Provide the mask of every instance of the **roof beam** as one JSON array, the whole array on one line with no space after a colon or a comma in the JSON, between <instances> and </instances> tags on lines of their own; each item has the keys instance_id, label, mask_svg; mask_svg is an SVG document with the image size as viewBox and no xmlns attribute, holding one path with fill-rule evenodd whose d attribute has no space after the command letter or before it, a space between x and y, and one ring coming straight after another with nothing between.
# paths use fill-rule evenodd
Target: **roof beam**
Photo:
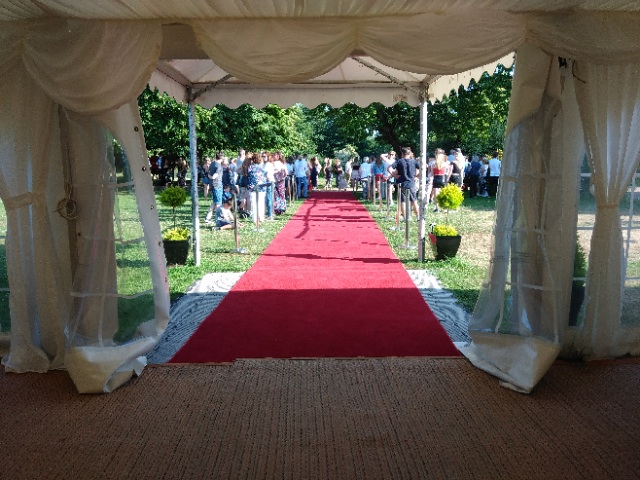
<instances>
[{"instance_id":1,"label":"roof beam","mask_svg":"<svg viewBox=\"0 0 640 480\"><path fill-rule=\"evenodd\" d=\"M194 101L199 97L204 94L214 89L219 85L225 83L225 82L234 77L230 74L228 74L223 77L215 82L210 84L205 88L201 90L199 90L191 95L191 100Z\"/></svg>"},{"instance_id":2,"label":"roof beam","mask_svg":"<svg viewBox=\"0 0 640 480\"><path fill-rule=\"evenodd\" d=\"M359 57L353 57L353 60L387 78L393 82L404 87L405 88L420 97L424 96L425 93L419 89L416 88L406 82L402 81L385 71L363 59Z\"/></svg>"}]
</instances>

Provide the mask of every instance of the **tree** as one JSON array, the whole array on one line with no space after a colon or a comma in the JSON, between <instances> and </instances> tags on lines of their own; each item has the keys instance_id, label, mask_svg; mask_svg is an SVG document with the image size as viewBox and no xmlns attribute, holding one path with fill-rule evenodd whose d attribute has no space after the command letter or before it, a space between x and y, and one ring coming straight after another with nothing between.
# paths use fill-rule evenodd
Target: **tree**
<instances>
[{"instance_id":1,"label":"tree","mask_svg":"<svg viewBox=\"0 0 640 480\"><path fill-rule=\"evenodd\" d=\"M429 105L429 140L430 150L436 147L441 147L446 151L452 148L459 147L465 152L483 154L503 148L505 130L510 98L513 68L506 69L500 64L493 75L483 74L478 82L472 81L467 88L461 87L441 100Z\"/></svg>"},{"instance_id":2,"label":"tree","mask_svg":"<svg viewBox=\"0 0 640 480\"><path fill-rule=\"evenodd\" d=\"M247 150L281 150L286 155L301 152L314 152L316 148L312 133L300 106L283 109L275 105L269 105L262 109L257 109L250 105L245 104L234 110L220 104L208 109L195 105L196 126L198 150L202 155L211 155L220 150L226 151L231 154L241 147ZM168 96L147 88L138 99L147 148L150 153L173 152L179 156L187 157L189 153L189 135L187 105L177 102Z\"/></svg>"}]
</instances>

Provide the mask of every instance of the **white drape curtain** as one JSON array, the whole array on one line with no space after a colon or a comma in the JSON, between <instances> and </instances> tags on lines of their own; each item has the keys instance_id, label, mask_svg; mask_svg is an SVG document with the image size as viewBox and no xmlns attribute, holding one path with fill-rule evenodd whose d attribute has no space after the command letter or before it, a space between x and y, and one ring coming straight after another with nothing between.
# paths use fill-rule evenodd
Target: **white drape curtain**
<instances>
[{"instance_id":1,"label":"white drape curtain","mask_svg":"<svg viewBox=\"0 0 640 480\"><path fill-rule=\"evenodd\" d=\"M524 44L517 52L509 128L506 139L498 199L494 249L488 286L481 293L468 327L472 342L462 352L476 365L502 379L507 387L530 392L557 356L564 337L564 320L568 311L567 286L571 285L578 179L578 168L582 147L579 121L570 76L563 76L556 58L532 46Z\"/></svg>"},{"instance_id":2,"label":"white drape curtain","mask_svg":"<svg viewBox=\"0 0 640 480\"><path fill-rule=\"evenodd\" d=\"M0 38L0 122L2 170L0 174L0 193L7 212L7 265L10 287L11 334L10 353L2 360L8 372L43 371L54 368L68 368L80 392L109 391L128 379L143 363L138 357L151 349L168 321L168 289L161 247L161 240L136 99L155 67L161 43L160 27L156 24L139 25L123 22L92 22L55 20L17 26L4 24ZM92 181L85 176L104 170L105 133L98 120L119 135L133 170L134 184L145 205L139 205L150 258L156 298L156 319L141 327L140 338L128 344L118 346L112 338L117 328L117 298L111 297L111 306L97 316L94 308L75 309L71 320L72 288L76 297L93 292L97 277L107 278L101 284L106 296L112 295L116 281L114 260L100 263L92 273L76 271L78 265L93 265L86 249L76 248L72 232L91 238L94 231L81 229L96 222L95 214L108 214L99 219L107 230L113 228L113 198L106 194L94 204L95 197L77 198L78 220L64 220L56 211L57 205L74 187L67 183L72 171L81 184ZM70 335L79 322L88 334L78 345L78 337ZM114 258L112 247L102 252L105 258ZM100 338L99 342L88 342L86 338ZM83 143L91 138L91 146Z\"/></svg>"},{"instance_id":3,"label":"white drape curtain","mask_svg":"<svg viewBox=\"0 0 640 480\"><path fill-rule=\"evenodd\" d=\"M624 287L623 245L620 215L618 207L640 162L640 63L607 66L584 62L578 62L575 69L577 97L587 146L587 156L591 170L597 208L589 258L589 268L587 280L587 299L584 324L576 336L574 348L589 356L599 358L619 356L627 354L640 354L640 328L621 325L622 292Z\"/></svg>"},{"instance_id":4,"label":"white drape curtain","mask_svg":"<svg viewBox=\"0 0 640 480\"><path fill-rule=\"evenodd\" d=\"M488 286L482 291L469 328L473 342L462 350L473 363L501 378L505 385L524 392L531 391L561 350L594 358L604 358L640 353L640 328L621 325L621 302L624 283L621 226L618 206L638 165L640 154L640 81L638 64L598 65L585 61L569 62L569 68L558 68L557 59L532 46L526 45L518 49L495 232L495 247ZM595 185L597 209L589 260L587 304L584 325L568 328L568 304L571 288L579 163L586 149ZM626 59L623 51L618 58Z\"/></svg>"},{"instance_id":5,"label":"white drape curtain","mask_svg":"<svg viewBox=\"0 0 640 480\"><path fill-rule=\"evenodd\" d=\"M2 360L7 370L20 372L31 371L44 372L51 368L61 368L64 363L65 339L63 331L68 307L71 277L65 224L51 206L50 199L64 198L62 171L58 169L60 150L56 106L34 82L19 63L15 68L0 77L0 193L7 215L7 232L6 245L7 273L10 287L11 333L10 353ZM33 138L33 132L39 132L37 140Z\"/></svg>"}]
</instances>

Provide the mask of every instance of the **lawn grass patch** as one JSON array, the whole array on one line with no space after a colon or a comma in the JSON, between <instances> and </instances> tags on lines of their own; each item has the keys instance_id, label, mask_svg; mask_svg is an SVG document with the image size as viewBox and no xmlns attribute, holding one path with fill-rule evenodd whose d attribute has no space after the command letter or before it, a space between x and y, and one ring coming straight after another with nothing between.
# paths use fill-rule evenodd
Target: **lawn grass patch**
<instances>
[{"instance_id":1,"label":"lawn grass patch","mask_svg":"<svg viewBox=\"0 0 640 480\"><path fill-rule=\"evenodd\" d=\"M432 223L445 223L453 225L462 237L461 245L456 257L444 260L436 261L427 238L424 255L424 262L418 262L418 248L405 248L406 227L404 222L399 222L399 230L393 230L396 226L395 206L388 216L386 207L381 208L368 202L362 202L372 216L387 239L394 253L408 270L425 270L436 277L444 288L450 291L467 312L473 312L482 284L487 276L493 239L492 233L495 216L495 199L490 198L465 199L462 206L455 212L434 212L432 206L428 205L425 211L425 221L427 228ZM419 223L414 219L409 223L409 246L417 247Z\"/></svg>"}]
</instances>

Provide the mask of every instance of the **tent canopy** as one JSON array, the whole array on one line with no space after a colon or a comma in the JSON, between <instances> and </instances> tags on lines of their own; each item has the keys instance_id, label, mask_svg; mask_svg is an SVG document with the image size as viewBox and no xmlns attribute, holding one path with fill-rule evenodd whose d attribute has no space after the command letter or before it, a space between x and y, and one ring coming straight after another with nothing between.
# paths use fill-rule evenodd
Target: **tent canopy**
<instances>
[{"instance_id":1,"label":"tent canopy","mask_svg":"<svg viewBox=\"0 0 640 480\"><path fill-rule=\"evenodd\" d=\"M417 107L423 99L432 101L439 100L461 85L468 86L472 79L479 80L484 72L492 73L499 63L508 68L513 64L514 55L510 54L488 64L451 75L418 74L389 67L360 52L353 52L329 71L313 78L292 83L251 83L240 80L227 72L213 61L199 48L192 30L188 25L173 24L162 26L163 44L158 67L151 77L150 86L168 94L179 101L187 100L189 89L196 102L207 109L218 103L234 109L246 102L259 109L272 102L284 108L300 103L312 108L324 103L338 107L350 102L363 107L375 102L390 106L402 101Z\"/></svg>"},{"instance_id":2,"label":"tent canopy","mask_svg":"<svg viewBox=\"0 0 640 480\"><path fill-rule=\"evenodd\" d=\"M179 99L207 90L196 98L202 105L253 103L305 104L379 101L387 105L403 99L414 105L422 93L433 98L466 81L447 77L478 68L480 73L515 50L518 56L510 111L490 279L473 315L470 330L474 342L466 353L478 365L522 390L530 390L565 345L598 357L640 353L640 329L621 323L622 242L619 216L614 214L640 160L640 28L640 3L635 0L462 0L368 0L364 2L280 0L103 0L95 3L72 0L4 0L0 7L0 194L7 213L7 262L11 317L10 350L2 360L8 371L42 371L66 367L81 392L108 391L123 383L144 364L144 355L157 343L168 321L169 299L161 236L136 98L149 82ZM585 145L594 178L597 207L587 282L588 292L584 324L568 333L565 325L575 233L577 172ZM150 296L153 313L129 343L115 341L120 303ZM116 193L133 186L143 229L136 238L121 238L117 229ZM118 274L128 250L140 244L148 251L151 282L136 282L144 291L122 293L128 277ZM127 153L131 176L123 185L105 156L105 127L117 137ZM59 215L61 199L77 206L75 217ZM557 57L566 58L570 67L563 68Z\"/></svg>"}]
</instances>

